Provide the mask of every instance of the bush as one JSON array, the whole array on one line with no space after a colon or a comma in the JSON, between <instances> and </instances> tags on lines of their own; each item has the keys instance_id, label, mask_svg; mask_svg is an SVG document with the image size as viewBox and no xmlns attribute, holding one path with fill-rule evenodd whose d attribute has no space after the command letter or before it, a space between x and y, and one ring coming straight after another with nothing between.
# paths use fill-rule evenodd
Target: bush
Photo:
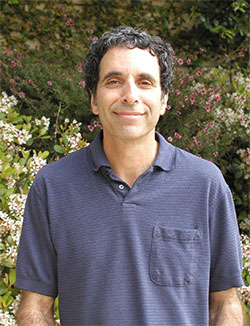
<instances>
[{"instance_id":1,"label":"bush","mask_svg":"<svg viewBox=\"0 0 250 326\"><path fill-rule=\"evenodd\" d=\"M62 124L57 126L56 137L48 134L50 120L44 117L39 119L21 115L14 108L17 102L14 96L8 97L4 92L0 96L0 196L1 200L0 205L0 232L1 236L0 249L1 268L0 289L0 320L6 325L15 325L14 316L20 298L19 294L19 290L13 287L15 280L15 267L19 240L26 197L29 189L35 176L42 166L53 160L57 160L64 155L88 145L80 133L80 123L74 120L71 124L68 119ZM45 140L51 140L53 151L49 152L45 150L41 151L36 151L37 145Z\"/></svg>"},{"instance_id":2,"label":"bush","mask_svg":"<svg viewBox=\"0 0 250 326\"><path fill-rule=\"evenodd\" d=\"M3 45L22 50L30 46L32 42L43 48L49 49L55 54L63 51L66 45L83 49L89 45L89 41L93 36L95 30L95 36L99 36L107 29L120 25L131 25L152 31L167 40L177 49L189 49L190 53L194 53L202 47L207 50L208 57L215 57L219 54L225 55L242 47L249 32L249 2L244 0L212 1L163 1L141 0L136 1L126 0L108 0L104 1L94 0L77 1L73 0L58 1L40 0L27 1L13 0L1 0L0 20L2 40ZM235 65L237 61L236 55L231 62ZM248 64L247 57L243 63Z\"/></svg>"},{"instance_id":3,"label":"bush","mask_svg":"<svg viewBox=\"0 0 250 326\"><path fill-rule=\"evenodd\" d=\"M94 118L88 103L88 98L84 88L85 84L83 77L82 61L85 55L81 52L76 52L72 49L65 50L71 59L63 59L45 51L38 50L22 54L15 50L11 52L4 48L0 55L0 63L2 74L1 86L8 94L12 94L19 99L18 109L22 114L35 116L41 118L44 114L50 118L52 127L57 122L63 121L66 117L71 120L76 119L85 125Z\"/></svg>"}]
</instances>

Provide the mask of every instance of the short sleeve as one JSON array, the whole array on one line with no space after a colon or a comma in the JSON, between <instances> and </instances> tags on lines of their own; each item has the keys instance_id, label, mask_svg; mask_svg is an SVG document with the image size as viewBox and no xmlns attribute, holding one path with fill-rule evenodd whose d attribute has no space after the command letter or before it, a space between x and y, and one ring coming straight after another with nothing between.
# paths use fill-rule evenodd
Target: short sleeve
<instances>
[{"instance_id":1,"label":"short sleeve","mask_svg":"<svg viewBox=\"0 0 250 326\"><path fill-rule=\"evenodd\" d=\"M242 276L242 260L240 238L236 214L233 200L231 192L228 186L224 183L214 191L210 199L210 246L211 258L210 281L210 292L226 290L233 287L239 287L243 285Z\"/></svg>"},{"instance_id":2,"label":"short sleeve","mask_svg":"<svg viewBox=\"0 0 250 326\"><path fill-rule=\"evenodd\" d=\"M23 224L18 253L16 269L16 279L15 286L22 289L50 296L57 297L57 257L55 248L54 248L50 230L50 225L46 197L46 188L42 178L38 175L29 192L26 203Z\"/></svg>"}]
</instances>

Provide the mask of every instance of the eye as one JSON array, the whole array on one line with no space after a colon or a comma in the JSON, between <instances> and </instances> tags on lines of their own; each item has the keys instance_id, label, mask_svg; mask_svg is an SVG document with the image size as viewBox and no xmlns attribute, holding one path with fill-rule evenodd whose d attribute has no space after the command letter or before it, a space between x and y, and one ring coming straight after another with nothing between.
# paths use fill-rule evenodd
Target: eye
<instances>
[{"instance_id":1,"label":"eye","mask_svg":"<svg viewBox=\"0 0 250 326\"><path fill-rule=\"evenodd\" d=\"M119 80L117 79L112 79L107 81L107 85L112 85L110 86L115 85L119 84Z\"/></svg>"},{"instance_id":2,"label":"eye","mask_svg":"<svg viewBox=\"0 0 250 326\"><path fill-rule=\"evenodd\" d=\"M148 80L143 80L139 82L140 85L144 87L148 87L152 86L152 83Z\"/></svg>"}]
</instances>

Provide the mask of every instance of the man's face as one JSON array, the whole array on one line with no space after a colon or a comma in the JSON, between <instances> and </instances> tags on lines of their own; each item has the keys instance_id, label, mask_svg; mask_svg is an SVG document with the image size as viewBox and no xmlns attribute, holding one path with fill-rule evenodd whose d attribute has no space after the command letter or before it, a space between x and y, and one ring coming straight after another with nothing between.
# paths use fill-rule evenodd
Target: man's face
<instances>
[{"instance_id":1,"label":"man's face","mask_svg":"<svg viewBox=\"0 0 250 326\"><path fill-rule=\"evenodd\" d=\"M115 47L107 51L100 62L99 73L99 79L96 94L96 99L92 94L91 103L93 113L99 116L103 126L104 138L115 139L120 139L124 141L129 141L138 139L149 135L154 137L155 127L159 119L159 116L164 114L167 102L167 95L162 99L160 80L160 69L157 57L151 55L148 51L137 48L131 49L120 47Z\"/></svg>"}]
</instances>

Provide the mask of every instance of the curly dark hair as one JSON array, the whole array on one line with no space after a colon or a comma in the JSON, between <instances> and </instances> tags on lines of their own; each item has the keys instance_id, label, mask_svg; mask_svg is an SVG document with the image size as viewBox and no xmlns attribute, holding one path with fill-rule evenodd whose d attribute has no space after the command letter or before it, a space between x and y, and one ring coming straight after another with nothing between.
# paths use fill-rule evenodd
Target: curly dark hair
<instances>
[{"instance_id":1,"label":"curly dark hair","mask_svg":"<svg viewBox=\"0 0 250 326\"><path fill-rule=\"evenodd\" d=\"M90 99L91 92L96 96L97 85L99 78L99 66L102 58L109 49L116 46L125 47L133 49L133 48L148 49L152 56L157 56L160 68L160 77L162 93L162 97L172 89L173 73L173 49L168 43L164 43L160 37L149 35L146 31L137 30L128 26L120 26L104 33L101 38L92 42L89 51L86 56L85 61L85 77L86 89Z\"/></svg>"}]
</instances>

